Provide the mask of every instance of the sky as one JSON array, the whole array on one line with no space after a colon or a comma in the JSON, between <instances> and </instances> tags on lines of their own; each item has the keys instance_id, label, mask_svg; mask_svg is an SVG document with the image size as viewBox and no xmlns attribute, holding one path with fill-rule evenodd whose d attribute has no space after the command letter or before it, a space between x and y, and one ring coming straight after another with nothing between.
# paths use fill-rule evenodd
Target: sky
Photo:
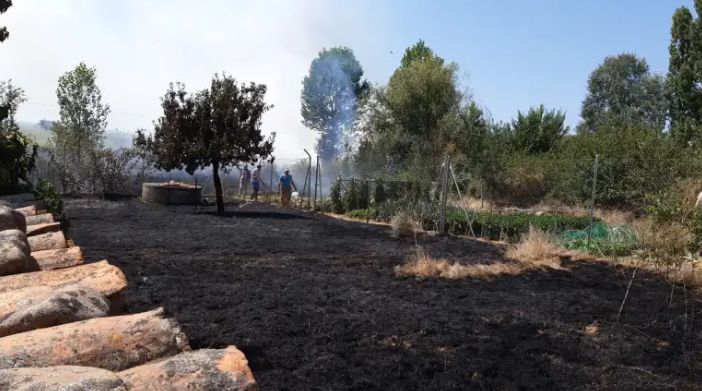
<instances>
[{"instance_id":1,"label":"sky","mask_svg":"<svg viewBox=\"0 0 702 391\"><path fill-rule=\"evenodd\" d=\"M226 72L241 81L267 84L267 101L275 106L264 116L263 131L277 133L276 156L291 159L304 156L303 148L311 150L316 134L302 125L300 111L301 83L317 53L324 47L350 46L364 69L366 79L375 84L384 85L398 65L405 48L422 38L438 55L459 65L459 87L470 94L496 121L510 121L518 112L540 104L566 112L566 122L573 127L579 122L580 105L586 93L587 77L607 56L629 51L647 59L652 71L663 74L667 71L671 18L675 9L683 5L693 9L692 0L600 0L578 1L550 0L352 0L200 0L196 2L180 0L17 0L0 20L10 31L10 38L0 45L0 80L10 79L25 90L27 101L18 111L18 120L34 122L58 117L55 92L58 77L82 61L96 68L104 102L111 106L108 128L131 133L140 128L151 130L160 112L160 99L170 82L182 81L190 91L206 88L214 73Z\"/></svg>"}]
</instances>

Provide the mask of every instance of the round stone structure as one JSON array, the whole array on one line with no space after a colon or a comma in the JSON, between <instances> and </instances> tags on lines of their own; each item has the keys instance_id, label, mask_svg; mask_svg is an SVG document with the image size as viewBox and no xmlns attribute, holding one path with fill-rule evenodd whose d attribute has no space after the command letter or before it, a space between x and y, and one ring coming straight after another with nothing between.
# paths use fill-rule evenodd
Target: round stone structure
<instances>
[{"instance_id":1,"label":"round stone structure","mask_svg":"<svg viewBox=\"0 0 702 391\"><path fill-rule=\"evenodd\" d=\"M168 205L192 205L199 204L201 200L202 187L193 185L174 182L169 182L165 183L143 183L142 188L142 201L159 204Z\"/></svg>"}]
</instances>

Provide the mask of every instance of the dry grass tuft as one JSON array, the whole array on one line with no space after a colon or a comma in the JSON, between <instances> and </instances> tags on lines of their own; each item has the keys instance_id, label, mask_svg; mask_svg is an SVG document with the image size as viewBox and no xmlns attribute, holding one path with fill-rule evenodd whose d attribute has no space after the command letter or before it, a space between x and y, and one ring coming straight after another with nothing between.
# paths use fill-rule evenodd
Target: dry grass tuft
<instances>
[{"instance_id":1,"label":"dry grass tuft","mask_svg":"<svg viewBox=\"0 0 702 391\"><path fill-rule=\"evenodd\" d=\"M409 214L404 212L400 212L393 217L390 223L392 228L392 233L393 237L399 238L403 238L414 237L418 230L419 226L417 222L413 220Z\"/></svg>"},{"instance_id":2,"label":"dry grass tuft","mask_svg":"<svg viewBox=\"0 0 702 391\"><path fill-rule=\"evenodd\" d=\"M508 248L506 256L513 259L528 262L542 262L549 263L553 258L557 257L558 248L552 235L532 227L522 238L520 242Z\"/></svg>"},{"instance_id":3,"label":"dry grass tuft","mask_svg":"<svg viewBox=\"0 0 702 391\"><path fill-rule=\"evenodd\" d=\"M560 268L560 261L556 254L557 248L553 243L548 235L536 230L532 230L525 236L523 241L508 250L507 256L514 259L510 261L488 264L461 264L457 262L452 262L444 258L435 258L428 255L418 248L416 252L406 264L395 266L395 274L403 276L436 277L450 279L462 279L467 278L490 279L501 276L517 275L530 270L548 268Z\"/></svg>"}]
</instances>

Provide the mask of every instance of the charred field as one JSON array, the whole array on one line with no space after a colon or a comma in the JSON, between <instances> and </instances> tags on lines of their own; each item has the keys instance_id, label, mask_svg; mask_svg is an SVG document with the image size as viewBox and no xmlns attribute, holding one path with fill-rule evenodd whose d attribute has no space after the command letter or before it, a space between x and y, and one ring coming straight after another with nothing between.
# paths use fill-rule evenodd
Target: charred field
<instances>
[{"instance_id":1,"label":"charred field","mask_svg":"<svg viewBox=\"0 0 702 391\"><path fill-rule=\"evenodd\" d=\"M485 390L694 389L701 379L695 363L699 360L699 301L693 292L672 286L659 275L639 270L618 323L617 316L633 270L605 262L564 261L561 269L534 270L518 275L489 279L448 280L397 276L394 271L420 245L426 252L468 264L506 262L504 245L458 238L422 236L415 240L392 238L388 228L277 208L269 205L228 205L228 213L218 216L212 207L166 207L143 204L136 200L108 201L70 200L67 209L72 223L70 234L91 261L105 258L123 270L131 284L126 292L130 313L162 307L179 321L195 349L236 345L245 353L261 390Z\"/></svg>"}]
</instances>

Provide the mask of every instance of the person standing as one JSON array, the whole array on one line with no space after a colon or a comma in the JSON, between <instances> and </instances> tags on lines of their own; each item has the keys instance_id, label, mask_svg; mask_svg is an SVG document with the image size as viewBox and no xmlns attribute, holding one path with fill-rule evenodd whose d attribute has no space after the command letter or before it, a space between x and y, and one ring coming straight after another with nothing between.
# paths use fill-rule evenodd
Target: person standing
<instances>
[{"instance_id":1,"label":"person standing","mask_svg":"<svg viewBox=\"0 0 702 391\"><path fill-rule=\"evenodd\" d=\"M239 186L239 196L242 197L246 197L248 185L251 179L251 173L249 169L248 168L248 164L245 164L243 170L240 175Z\"/></svg>"},{"instance_id":2,"label":"person standing","mask_svg":"<svg viewBox=\"0 0 702 391\"><path fill-rule=\"evenodd\" d=\"M289 169L284 169L284 175L280 177L278 186L278 190L281 195L281 203L283 207L290 207L291 202L291 198L293 190L297 192L296 186L291 175L289 173Z\"/></svg>"},{"instance_id":3,"label":"person standing","mask_svg":"<svg viewBox=\"0 0 702 391\"><path fill-rule=\"evenodd\" d=\"M253 171L252 170L251 177L252 191L251 200L258 201L258 195L261 184L265 186L265 182L261 179L261 166L259 163Z\"/></svg>"}]
</instances>

